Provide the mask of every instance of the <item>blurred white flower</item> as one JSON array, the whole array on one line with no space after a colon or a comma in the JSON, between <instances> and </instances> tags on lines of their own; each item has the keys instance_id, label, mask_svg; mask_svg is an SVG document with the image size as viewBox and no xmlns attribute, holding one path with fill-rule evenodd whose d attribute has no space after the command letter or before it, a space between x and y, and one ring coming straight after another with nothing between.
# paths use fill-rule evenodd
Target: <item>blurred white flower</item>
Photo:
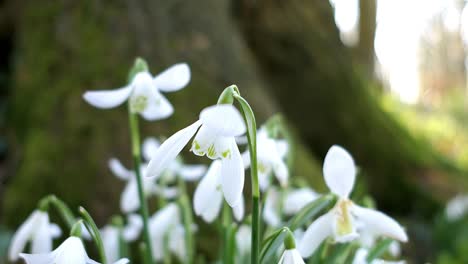
<instances>
[{"instance_id":1,"label":"blurred white flower","mask_svg":"<svg viewBox=\"0 0 468 264\"><path fill-rule=\"evenodd\" d=\"M120 251L120 242L119 233L120 233L118 228L112 225L108 225L103 228L100 231L103 243L105 253L107 260L107 261L112 263L118 260L119 259Z\"/></svg>"},{"instance_id":2,"label":"blurred white flower","mask_svg":"<svg viewBox=\"0 0 468 264\"><path fill-rule=\"evenodd\" d=\"M264 220L269 226L274 227L279 227L281 224L281 212L280 212L282 204L280 192L275 188L271 187L266 194L265 204L263 210L263 218Z\"/></svg>"},{"instance_id":3,"label":"blurred white flower","mask_svg":"<svg viewBox=\"0 0 468 264\"><path fill-rule=\"evenodd\" d=\"M244 256L248 255L250 253L251 249L251 233L252 231L250 226L248 225L242 224L238 229L236 235L235 234L236 245L239 255Z\"/></svg>"},{"instance_id":4,"label":"blurred white flower","mask_svg":"<svg viewBox=\"0 0 468 264\"><path fill-rule=\"evenodd\" d=\"M143 227L143 220L140 214L129 214L127 217L127 224L124 228L122 233L124 240L129 242L137 240L140 234Z\"/></svg>"},{"instance_id":5,"label":"blurred white flower","mask_svg":"<svg viewBox=\"0 0 468 264\"><path fill-rule=\"evenodd\" d=\"M334 208L329 212L315 220L307 229L299 245L299 250L304 258L311 255L316 249L327 237L332 236L336 242L348 242L357 238L362 230L367 230L377 235L382 235L406 242L408 238L404 230L395 220L380 212L372 209L360 207L355 204L348 198L354 185L356 170L353 159L347 151L338 146L332 146L328 152L324 161L323 170L325 181L330 190L340 198ZM357 225L361 230L357 231Z\"/></svg>"},{"instance_id":6,"label":"blurred white flower","mask_svg":"<svg viewBox=\"0 0 468 264\"><path fill-rule=\"evenodd\" d=\"M375 259L370 262L366 260L369 252L367 249L363 248L360 248L356 251L352 264L403 264L406 262L404 261L388 261L380 259Z\"/></svg>"},{"instance_id":7,"label":"blurred white flower","mask_svg":"<svg viewBox=\"0 0 468 264\"><path fill-rule=\"evenodd\" d=\"M468 195L458 195L448 202L446 209L446 213L447 219L451 221L455 221L461 218L468 213Z\"/></svg>"},{"instance_id":8,"label":"blurred white flower","mask_svg":"<svg viewBox=\"0 0 468 264\"><path fill-rule=\"evenodd\" d=\"M258 129L257 138L257 155L258 163L257 161L259 183L260 189L264 192L271 184L271 173L275 176L282 187L286 187L288 183L289 173L287 166L284 160L286 157L288 146L286 140L282 140L270 138L265 128ZM250 167L250 154L248 150L242 154L245 168Z\"/></svg>"},{"instance_id":9,"label":"blurred white flower","mask_svg":"<svg viewBox=\"0 0 468 264\"><path fill-rule=\"evenodd\" d=\"M129 85L119 89L111 90L87 91L82 97L90 104L96 107L105 109L117 107L128 100L130 105L130 111L141 114L146 120L157 120L169 117L174 111L173 107L170 103L160 92L171 92L179 90L185 87L190 80L190 69L188 65L184 63L180 63L172 66L153 78L149 72L145 71L137 73Z\"/></svg>"},{"instance_id":10,"label":"blurred white flower","mask_svg":"<svg viewBox=\"0 0 468 264\"><path fill-rule=\"evenodd\" d=\"M192 144L191 151L197 155L201 156L205 155L214 160L221 159L221 185L224 196L229 205L233 207L237 205L241 200L244 183L244 167L241 155L234 137L244 134L246 130L243 118L237 109L231 105L215 105L203 109L200 114L199 120L187 127L177 132L169 138L158 148L157 152L153 155L148 167L146 176L151 177L158 177L172 162L195 134L195 137Z\"/></svg>"},{"instance_id":11,"label":"blurred white flower","mask_svg":"<svg viewBox=\"0 0 468 264\"><path fill-rule=\"evenodd\" d=\"M138 188L136 176L134 172L125 168L118 159L113 158L109 160L109 167L113 174L119 178L128 182L122 193L120 204L121 210L125 213L130 213L138 210L140 206L140 202L138 194ZM153 195L159 195L167 199L171 199L177 196L178 192L177 188L171 187L161 187L157 185L154 178L142 177L143 192L145 197L149 197ZM144 175L146 167L146 165L143 165L140 167L141 175Z\"/></svg>"},{"instance_id":12,"label":"blurred white flower","mask_svg":"<svg viewBox=\"0 0 468 264\"><path fill-rule=\"evenodd\" d=\"M11 242L9 249L9 259L11 262L18 260L19 256L25 249L27 243L31 240L31 253L35 254L46 253L52 251L52 245L53 239L59 237L61 234L61 230L56 224L50 223L48 213L40 210L35 210L18 229L13 236Z\"/></svg>"},{"instance_id":13,"label":"blurred white flower","mask_svg":"<svg viewBox=\"0 0 468 264\"><path fill-rule=\"evenodd\" d=\"M80 238L72 236L66 239L58 248L53 251L48 253L38 254L19 254L25 260L26 264L71 264L69 263L78 264L99 264L99 263L89 258L87 254L83 244ZM116 264L124 264L129 263L128 259L121 259L113 263Z\"/></svg>"},{"instance_id":14,"label":"blurred white flower","mask_svg":"<svg viewBox=\"0 0 468 264\"><path fill-rule=\"evenodd\" d=\"M149 221L149 227L152 244L152 252L156 261L160 261L164 259L164 254L165 242L167 241L170 251L180 259L183 263L186 257L185 231L187 232L182 224L179 208L176 203L170 203L154 214ZM190 232L194 232L197 226L192 226Z\"/></svg>"},{"instance_id":15,"label":"blurred white flower","mask_svg":"<svg viewBox=\"0 0 468 264\"><path fill-rule=\"evenodd\" d=\"M281 258L278 263L279 264L305 264L299 252L296 248L292 248L294 249L286 249L281 257Z\"/></svg>"},{"instance_id":16,"label":"blurred white flower","mask_svg":"<svg viewBox=\"0 0 468 264\"><path fill-rule=\"evenodd\" d=\"M223 193L221 189L222 169L222 162L219 160L214 160L210 166L207 172L198 185L194 193L193 203L196 216L201 216L204 221L210 223L214 221L219 214L223 204ZM235 219L238 221L242 220L244 213L244 205L243 196L241 195L240 201L232 208Z\"/></svg>"},{"instance_id":17,"label":"blurred white flower","mask_svg":"<svg viewBox=\"0 0 468 264\"><path fill-rule=\"evenodd\" d=\"M306 187L302 187L304 188L294 189L292 190L287 193L284 203L284 213L287 215L293 215L299 212L306 205L320 197L320 195L310 188Z\"/></svg>"}]
</instances>

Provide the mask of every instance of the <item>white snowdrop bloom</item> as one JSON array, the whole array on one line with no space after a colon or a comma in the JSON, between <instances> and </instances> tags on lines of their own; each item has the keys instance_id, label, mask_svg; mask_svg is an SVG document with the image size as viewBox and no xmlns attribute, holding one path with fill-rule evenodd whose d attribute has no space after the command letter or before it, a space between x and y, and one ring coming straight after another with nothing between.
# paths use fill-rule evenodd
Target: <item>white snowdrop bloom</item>
<instances>
[{"instance_id":1,"label":"white snowdrop bloom","mask_svg":"<svg viewBox=\"0 0 468 264\"><path fill-rule=\"evenodd\" d=\"M153 156L149 164L146 175L149 177L158 177L165 170L188 143L193 136L195 135L192 145L191 151L197 155L201 156L205 155L214 160L220 159L221 165L221 186L225 199L231 207L236 206L241 200L244 183L244 167L241 155L234 137L244 134L246 130L243 118L237 109L231 105L224 104L211 106L202 110L198 121L187 127L177 132L169 138L161 145Z\"/></svg>"},{"instance_id":2,"label":"white snowdrop bloom","mask_svg":"<svg viewBox=\"0 0 468 264\"><path fill-rule=\"evenodd\" d=\"M120 245L119 230L116 226L108 225L103 228L100 231L103 243L105 253L107 260L107 261L112 263L118 260L119 259Z\"/></svg>"},{"instance_id":3,"label":"white snowdrop bloom","mask_svg":"<svg viewBox=\"0 0 468 264\"><path fill-rule=\"evenodd\" d=\"M281 257L281 258L278 263L279 264L305 264L299 252L296 248L292 248L294 249L286 249Z\"/></svg>"},{"instance_id":4,"label":"white snowdrop bloom","mask_svg":"<svg viewBox=\"0 0 468 264\"><path fill-rule=\"evenodd\" d=\"M458 195L448 202L446 209L446 213L447 219L451 221L455 221L461 218L468 213L468 195Z\"/></svg>"},{"instance_id":5,"label":"white snowdrop bloom","mask_svg":"<svg viewBox=\"0 0 468 264\"><path fill-rule=\"evenodd\" d=\"M306 205L320 197L320 195L310 188L304 187L305 188L295 189L287 193L284 203L284 213L287 215L292 215L297 213Z\"/></svg>"},{"instance_id":6,"label":"white snowdrop bloom","mask_svg":"<svg viewBox=\"0 0 468 264\"><path fill-rule=\"evenodd\" d=\"M263 218L264 220L269 226L274 227L279 227L281 224L281 219L280 210L282 201L281 200L281 195L277 189L275 188L270 188L267 193L266 195L265 204L263 210Z\"/></svg>"},{"instance_id":7,"label":"white snowdrop bloom","mask_svg":"<svg viewBox=\"0 0 468 264\"><path fill-rule=\"evenodd\" d=\"M187 257L187 253L185 239L185 229L183 225L179 224L173 228L169 238L169 248L180 261L183 262L185 261Z\"/></svg>"},{"instance_id":8,"label":"white snowdrop bloom","mask_svg":"<svg viewBox=\"0 0 468 264\"><path fill-rule=\"evenodd\" d=\"M194 165L184 164L181 159L175 158L164 171L159 179L165 182L175 182L178 176L182 177L185 181L195 181L201 178L205 174L206 170L206 165ZM142 146L144 159L149 162L156 153L160 145L160 141L155 138L151 137L146 139L145 139Z\"/></svg>"},{"instance_id":9,"label":"white snowdrop bloom","mask_svg":"<svg viewBox=\"0 0 468 264\"><path fill-rule=\"evenodd\" d=\"M288 148L288 143L284 140L274 139L269 137L265 128L260 128L257 134L257 159L258 175L260 190L265 191L271 184L271 175L274 174L281 186L284 187L288 185L289 172L286 164L284 160L286 156ZM248 150L242 154L245 168L250 166L250 155Z\"/></svg>"},{"instance_id":10,"label":"white snowdrop bloom","mask_svg":"<svg viewBox=\"0 0 468 264\"><path fill-rule=\"evenodd\" d=\"M113 174L119 178L123 180L128 181L122 193L120 202L121 210L125 213L129 213L138 210L140 206L140 202L138 192L138 186L136 176L134 172L125 168L118 159L113 158L109 160L109 167ZM167 199L171 199L177 196L178 192L176 188L166 187L161 187L156 184L155 179L150 178L146 177L142 177L143 192L145 197L149 197L153 195L159 195ZM145 173L146 165L142 165L140 168L141 174L142 176Z\"/></svg>"},{"instance_id":11,"label":"white snowdrop bloom","mask_svg":"<svg viewBox=\"0 0 468 264\"><path fill-rule=\"evenodd\" d=\"M408 240L407 235L404 230L395 220L380 212L372 209L361 207L353 203L349 198L351 192L354 184L356 171L353 159L347 151L338 146L332 146L328 152L324 161L323 170L325 181L330 190L340 198L334 208L314 221L308 228L299 244L299 250L303 257L309 257L316 249L327 237L332 236L336 242L348 242L357 238L362 230L366 230L380 236L381 235L386 236L404 242ZM359 231L357 227L359 224Z\"/></svg>"},{"instance_id":12,"label":"white snowdrop bloom","mask_svg":"<svg viewBox=\"0 0 468 264\"><path fill-rule=\"evenodd\" d=\"M129 214L127 217L127 224L124 228L122 234L125 241L131 242L137 240L143 228L143 220L140 214Z\"/></svg>"},{"instance_id":13,"label":"white snowdrop bloom","mask_svg":"<svg viewBox=\"0 0 468 264\"><path fill-rule=\"evenodd\" d=\"M143 71L136 74L130 84L122 88L111 90L89 91L84 93L83 98L90 104L96 107L106 109L117 107L128 100L130 105L130 110L134 113L138 113L148 120L159 120L169 117L174 111L173 107L170 103L160 92L171 92L179 90L185 87L190 80L190 69L188 65L184 63L180 63L172 66L153 78L149 72Z\"/></svg>"},{"instance_id":14,"label":"white snowdrop bloom","mask_svg":"<svg viewBox=\"0 0 468 264\"><path fill-rule=\"evenodd\" d=\"M61 230L57 225L50 223L48 213L40 210L35 210L18 229L13 236L11 242L9 249L9 260L13 262L18 260L20 254L25 250L26 245L30 240L31 244L31 253L37 254L42 253L46 253L52 251L52 247L53 239L59 237L61 234Z\"/></svg>"},{"instance_id":15,"label":"white snowdrop bloom","mask_svg":"<svg viewBox=\"0 0 468 264\"><path fill-rule=\"evenodd\" d=\"M201 217L206 222L210 223L214 221L220 213L223 203L223 193L221 185L222 175L222 162L219 160L214 160L210 166L206 174L202 179L195 190L194 195L193 202L195 214ZM244 213L244 204L243 197L241 194L240 202L232 208L235 219L238 221L242 220Z\"/></svg>"},{"instance_id":16,"label":"white snowdrop bloom","mask_svg":"<svg viewBox=\"0 0 468 264\"><path fill-rule=\"evenodd\" d=\"M99 263L89 258L87 254L84 246L80 238L73 236L71 236L64 241L58 248L53 251L48 253L38 254L19 254L25 260L26 264L99 264ZM129 263L129 259L121 259L113 263L116 264L122 264Z\"/></svg>"},{"instance_id":17,"label":"white snowdrop bloom","mask_svg":"<svg viewBox=\"0 0 468 264\"><path fill-rule=\"evenodd\" d=\"M366 260L369 252L368 250L364 248L361 248L356 251L352 264L403 264L406 262L404 261L388 261L380 259L375 259L370 262Z\"/></svg>"},{"instance_id":18,"label":"white snowdrop bloom","mask_svg":"<svg viewBox=\"0 0 468 264\"><path fill-rule=\"evenodd\" d=\"M174 203L170 203L163 208L157 212L150 218L149 223L149 229L152 242L152 252L154 257L156 261L161 261L164 257L164 244L165 238L169 239L169 244L171 243L171 239L178 238L172 235L175 228L182 224L180 218L180 214L178 206Z\"/></svg>"},{"instance_id":19,"label":"white snowdrop bloom","mask_svg":"<svg viewBox=\"0 0 468 264\"><path fill-rule=\"evenodd\" d=\"M249 254L251 250L251 233L252 231L251 226L243 224L238 229L235 236L236 244L237 250L238 248L238 253L243 256Z\"/></svg>"}]
</instances>

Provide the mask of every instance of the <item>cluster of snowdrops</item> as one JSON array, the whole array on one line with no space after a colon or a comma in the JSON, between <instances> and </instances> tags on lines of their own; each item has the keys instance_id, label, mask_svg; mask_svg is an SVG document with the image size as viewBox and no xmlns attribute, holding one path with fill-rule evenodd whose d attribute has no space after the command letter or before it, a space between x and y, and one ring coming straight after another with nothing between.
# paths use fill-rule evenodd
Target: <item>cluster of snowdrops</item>
<instances>
[{"instance_id":1,"label":"cluster of snowdrops","mask_svg":"<svg viewBox=\"0 0 468 264\"><path fill-rule=\"evenodd\" d=\"M290 177L287 162L290 147L285 126L277 117L258 127L251 107L235 85L227 87L219 96L219 100L201 111L198 120L161 142L155 137L149 137L140 142L139 118L149 121L166 119L174 112L174 108L161 92L175 92L189 85L191 74L189 66L183 62L172 66L156 76L151 75L146 62L139 58L130 70L128 84L121 88L113 90L88 91L83 96L84 100L94 107L108 109L124 104L128 105L129 123L132 146L133 168L123 165L116 157L109 160L109 168L116 177L127 182L120 199L121 215L112 218L106 226L98 228L91 216L83 207L73 210L57 197L49 195L40 200L37 207L14 234L9 249L9 258L13 263L22 259L29 264L145 263L205 263L196 248L199 229L196 224L196 217L209 224L219 223L221 247L217 263L384 263L383 258L400 259L399 242L406 242L408 238L404 228L392 218L374 209L356 204L350 197L356 179L356 168L352 156L340 146L331 146L325 158L323 166L323 179L331 192L320 194ZM186 164L179 155L187 145L196 156L206 156L210 162L209 166L198 164ZM57 210L68 230L62 230L49 219L49 210ZM251 188L250 197L244 197L245 170L250 170ZM149 213L147 201L152 196L158 196L158 211ZM89 258L85 245L95 247L100 262ZM131 244L139 245L133 258L128 249ZM193 195L186 190L187 182L196 186Z\"/></svg>"}]
</instances>

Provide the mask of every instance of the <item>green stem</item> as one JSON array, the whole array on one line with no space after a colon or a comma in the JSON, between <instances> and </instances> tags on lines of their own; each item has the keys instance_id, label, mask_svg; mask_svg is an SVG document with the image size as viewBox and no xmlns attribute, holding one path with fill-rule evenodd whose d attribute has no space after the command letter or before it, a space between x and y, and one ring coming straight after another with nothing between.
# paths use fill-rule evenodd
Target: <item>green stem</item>
<instances>
[{"instance_id":1,"label":"green stem","mask_svg":"<svg viewBox=\"0 0 468 264\"><path fill-rule=\"evenodd\" d=\"M86 210L85 208L81 207L80 206L79 211L79 212L83 220L88 231L91 235L95 243L99 253L101 260L102 264L107 264L107 259L105 254L103 242L101 237L100 232L91 216Z\"/></svg>"},{"instance_id":2,"label":"green stem","mask_svg":"<svg viewBox=\"0 0 468 264\"><path fill-rule=\"evenodd\" d=\"M70 208L62 201L54 195L49 195L51 196L46 197L47 201L54 206L61 216L64 221L66 222L67 226L71 229L76 222L76 220Z\"/></svg>"},{"instance_id":3,"label":"green stem","mask_svg":"<svg viewBox=\"0 0 468 264\"><path fill-rule=\"evenodd\" d=\"M137 115L131 112L129 104L128 108L130 129L132 148L132 154L134 162L134 166L135 176L137 180L137 184L138 192L140 203L140 213L143 219L143 234L146 245L146 259L154 260L150 249L152 248L148 222L149 217L148 210L147 202L143 191L143 187L142 176L140 172L141 161L140 140L139 134L138 119Z\"/></svg>"},{"instance_id":4,"label":"green stem","mask_svg":"<svg viewBox=\"0 0 468 264\"><path fill-rule=\"evenodd\" d=\"M231 235L233 233L231 232L232 226L232 215L230 211L231 210L229 205L225 202L224 201L222 215L223 243L223 263L226 264L232 264L234 263L232 247L233 239Z\"/></svg>"},{"instance_id":5,"label":"green stem","mask_svg":"<svg viewBox=\"0 0 468 264\"><path fill-rule=\"evenodd\" d=\"M233 90L234 90L233 97L238 101L241 106L242 112L247 129L247 134L250 157L251 165L250 165L252 188L252 200L253 204L252 215L252 238L251 263L255 264L259 263L260 235L260 205L259 201L260 197L260 191L258 178L257 157L256 138L257 140L256 131L256 123L254 114L249 104L244 98L240 96L239 90L234 85Z\"/></svg>"},{"instance_id":6,"label":"green stem","mask_svg":"<svg viewBox=\"0 0 468 264\"><path fill-rule=\"evenodd\" d=\"M178 186L181 193L179 199L179 204L182 211L184 228L185 230L184 235L185 233L185 241L186 245L187 255L186 264L193 264L194 254L194 238L192 230L193 218L191 209L185 183L183 177L178 177Z\"/></svg>"}]
</instances>

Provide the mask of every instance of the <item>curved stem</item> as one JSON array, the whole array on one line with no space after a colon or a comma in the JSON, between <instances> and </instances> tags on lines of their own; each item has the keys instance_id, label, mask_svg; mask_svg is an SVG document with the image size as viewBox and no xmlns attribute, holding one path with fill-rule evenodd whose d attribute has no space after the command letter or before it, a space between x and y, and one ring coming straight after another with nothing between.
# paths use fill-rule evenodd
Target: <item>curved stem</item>
<instances>
[{"instance_id":1,"label":"curved stem","mask_svg":"<svg viewBox=\"0 0 468 264\"><path fill-rule=\"evenodd\" d=\"M237 87L233 87L234 92L233 97L238 101L241 106L242 112L247 129L247 134L250 157L251 165L250 165L252 188L252 209L252 238L251 263L255 264L259 263L260 235L260 201L259 203L260 195L260 191L258 177L257 159L256 134L256 123L254 114L250 106L246 100L242 97L240 95Z\"/></svg>"},{"instance_id":2,"label":"curved stem","mask_svg":"<svg viewBox=\"0 0 468 264\"><path fill-rule=\"evenodd\" d=\"M107 260L101 235L97 226L91 216L86 210L85 208L81 207L80 206L79 211L79 212L89 233L90 233L98 249L102 264L107 264Z\"/></svg>"},{"instance_id":3,"label":"curved stem","mask_svg":"<svg viewBox=\"0 0 468 264\"><path fill-rule=\"evenodd\" d=\"M143 187L142 176L140 172L141 160L140 142L138 122L138 118L136 114L132 113L129 105L128 109L130 129L131 140L132 146L132 156L133 156L135 176L137 180L137 186L140 203L140 213L143 219L143 234L146 245L146 259L154 260L153 259L151 248L151 237L150 237L148 220L149 218L147 202L143 191Z\"/></svg>"}]
</instances>

